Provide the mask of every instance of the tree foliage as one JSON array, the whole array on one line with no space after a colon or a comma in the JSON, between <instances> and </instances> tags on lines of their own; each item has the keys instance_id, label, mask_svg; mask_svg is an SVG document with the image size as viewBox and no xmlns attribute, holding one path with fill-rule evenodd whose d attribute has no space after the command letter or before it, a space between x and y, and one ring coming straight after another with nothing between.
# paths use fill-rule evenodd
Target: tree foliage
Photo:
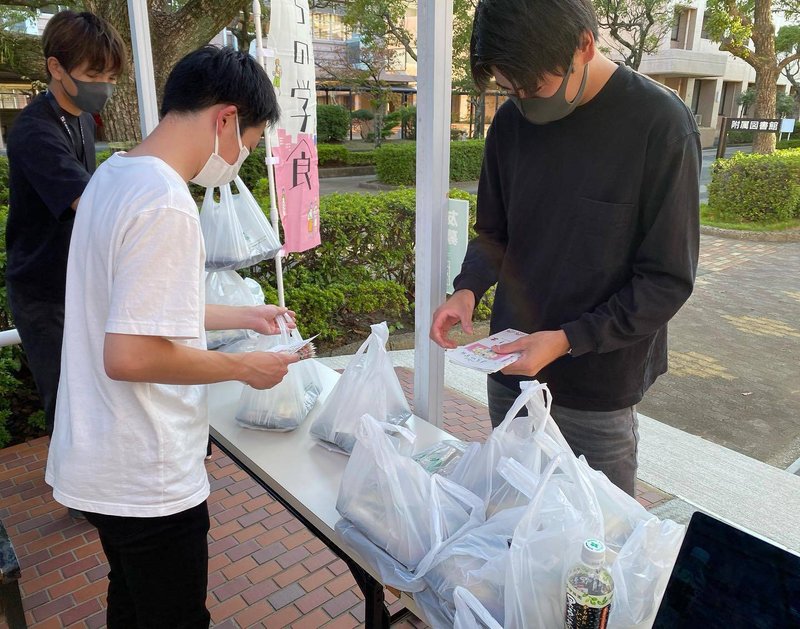
<instances>
[{"instance_id":1,"label":"tree foliage","mask_svg":"<svg viewBox=\"0 0 800 629\"><path fill-rule=\"evenodd\" d=\"M674 3L670 0L593 0L598 20L598 25L608 33L608 47L620 55L625 65L638 69L644 55L656 52L664 35L672 26L674 18Z\"/></svg>"},{"instance_id":2,"label":"tree foliage","mask_svg":"<svg viewBox=\"0 0 800 629\"><path fill-rule=\"evenodd\" d=\"M147 0L156 88L159 99L170 70L179 59L189 52L207 43L236 17L241 9L250 3L246 0ZM130 64L127 72L119 78L114 97L102 112L107 134L112 141L140 140L138 101L132 63L131 35L126 0L82 0L66 6L78 10L86 10L97 14L109 21L119 32L125 43ZM25 76L32 76L27 68L43 67L39 39L3 32L0 42L10 41L17 45L4 58L11 61L14 68L28 72ZM37 9L53 5L46 0L0 0L5 7ZM33 61L38 54L38 61Z\"/></svg>"},{"instance_id":3,"label":"tree foliage","mask_svg":"<svg viewBox=\"0 0 800 629\"><path fill-rule=\"evenodd\" d=\"M743 60L754 68L756 75L754 116L760 118L774 118L776 114L776 82L781 73L791 64L800 60L800 32L793 27L784 27L776 34L773 18L774 11L782 11L788 16L800 16L800 0L709 0L706 7L707 23L705 28L712 39L720 43L720 49L726 51ZM771 133L757 133L753 145L756 153L772 153L775 149L775 135Z\"/></svg>"},{"instance_id":4,"label":"tree foliage","mask_svg":"<svg viewBox=\"0 0 800 629\"><path fill-rule=\"evenodd\" d=\"M408 0L352 0L345 3L344 23L359 34L362 42L366 47L381 46L388 48L402 48L412 59L417 60L416 45L416 39L406 27L405 20L409 4Z\"/></svg>"}]
</instances>

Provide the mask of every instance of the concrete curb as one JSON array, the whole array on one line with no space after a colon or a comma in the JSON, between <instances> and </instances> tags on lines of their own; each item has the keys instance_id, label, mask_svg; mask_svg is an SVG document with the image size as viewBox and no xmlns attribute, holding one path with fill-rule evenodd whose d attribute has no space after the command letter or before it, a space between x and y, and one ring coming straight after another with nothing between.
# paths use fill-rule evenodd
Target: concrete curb
<instances>
[{"instance_id":1,"label":"concrete curb","mask_svg":"<svg viewBox=\"0 0 800 629\"><path fill-rule=\"evenodd\" d=\"M380 183L376 180L359 183L359 187L365 189L371 190L386 191L390 191L398 189L403 186L397 186L385 184Z\"/></svg>"},{"instance_id":2,"label":"concrete curb","mask_svg":"<svg viewBox=\"0 0 800 629\"><path fill-rule=\"evenodd\" d=\"M777 242L781 243L792 242L800 242L800 229L791 229L782 231L766 232L723 229L716 227L701 225L700 230L701 234L730 239L765 242Z\"/></svg>"},{"instance_id":3,"label":"concrete curb","mask_svg":"<svg viewBox=\"0 0 800 629\"><path fill-rule=\"evenodd\" d=\"M319 168L318 172L320 179L330 179L344 177L374 175L376 171L374 165L365 165L363 166L349 166L341 167Z\"/></svg>"}]
</instances>

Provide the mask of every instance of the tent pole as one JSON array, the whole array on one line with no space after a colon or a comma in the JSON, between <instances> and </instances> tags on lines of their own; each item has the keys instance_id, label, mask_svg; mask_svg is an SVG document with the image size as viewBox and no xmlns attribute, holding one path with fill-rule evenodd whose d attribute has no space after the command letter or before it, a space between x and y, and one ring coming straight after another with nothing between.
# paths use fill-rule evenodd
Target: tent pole
<instances>
[{"instance_id":1,"label":"tent pole","mask_svg":"<svg viewBox=\"0 0 800 629\"><path fill-rule=\"evenodd\" d=\"M280 238L274 167L278 160L272 156L271 130L267 128L265 132L266 158L270 196L270 220L276 234ZM256 55L258 61L266 71L266 57L263 45L263 38L261 22L261 9L260 0L253 0L253 8L252 13L255 27L256 45ZM275 256L276 284L278 296L278 306L285 306L281 251Z\"/></svg>"}]
</instances>

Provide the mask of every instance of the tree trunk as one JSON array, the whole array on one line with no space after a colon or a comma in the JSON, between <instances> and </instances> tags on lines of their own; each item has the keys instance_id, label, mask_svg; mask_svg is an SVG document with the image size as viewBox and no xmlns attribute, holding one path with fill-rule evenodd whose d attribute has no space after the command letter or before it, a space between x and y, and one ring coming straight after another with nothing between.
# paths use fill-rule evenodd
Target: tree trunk
<instances>
[{"instance_id":1,"label":"tree trunk","mask_svg":"<svg viewBox=\"0 0 800 629\"><path fill-rule=\"evenodd\" d=\"M165 82L174 64L187 53L207 43L238 14L242 0L189 0L179 12L167 12L151 5L149 15L154 70L157 98L160 105ZM114 95L102 113L108 139L114 141L137 141L141 139L138 102L135 81L134 62L131 45L131 35L126 0L83 0L87 11L91 11L105 18L117 29L126 45L129 63L127 72L118 81ZM187 10L186 15L180 13Z\"/></svg>"},{"instance_id":2,"label":"tree trunk","mask_svg":"<svg viewBox=\"0 0 800 629\"><path fill-rule=\"evenodd\" d=\"M775 30L772 18L772 0L756 0L752 38L755 51L753 63L756 69L756 100L754 110L755 118L776 118L776 84L779 74L776 61L775 40ZM776 135L772 133L755 133L752 152L766 154L774 153L776 142Z\"/></svg>"},{"instance_id":3,"label":"tree trunk","mask_svg":"<svg viewBox=\"0 0 800 629\"><path fill-rule=\"evenodd\" d=\"M485 119L485 92L482 92L481 94L475 97L470 97L474 105L474 124L472 137L475 139L481 139L484 137Z\"/></svg>"},{"instance_id":4,"label":"tree trunk","mask_svg":"<svg viewBox=\"0 0 800 629\"><path fill-rule=\"evenodd\" d=\"M133 72L129 71L118 80L113 96L101 113L107 140L117 142L136 142L141 141L141 134L139 118L138 97Z\"/></svg>"}]
</instances>

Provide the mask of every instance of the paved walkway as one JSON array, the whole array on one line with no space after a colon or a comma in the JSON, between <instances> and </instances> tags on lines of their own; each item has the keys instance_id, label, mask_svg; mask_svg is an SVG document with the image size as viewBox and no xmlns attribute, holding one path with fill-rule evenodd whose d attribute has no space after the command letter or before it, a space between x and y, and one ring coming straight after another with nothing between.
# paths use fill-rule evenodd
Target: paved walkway
<instances>
[{"instance_id":1,"label":"paved walkway","mask_svg":"<svg viewBox=\"0 0 800 629\"><path fill-rule=\"evenodd\" d=\"M670 325L670 372L660 378L647 394L640 406L642 412L660 421L785 470L800 456L800 316L800 243L761 243L702 236L698 278L694 294Z\"/></svg>"},{"instance_id":2,"label":"paved walkway","mask_svg":"<svg viewBox=\"0 0 800 629\"><path fill-rule=\"evenodd\" d=\"M363 599L346 565L225 456L216 450L207 465L213 489L208 503L212 515L210 535L210 573L208 603L214 627L228 629L247 627L314 629L321 627L346 629L363 625ZM55 629L63 627L94 628L104 626L108 567L95 531L87 522L71 520L63 507L53 501L51 491L43 480L48 440L43 438L0 451L0 517L6 526L21 562L23 602L29 627L37 629ZM484 440L491 430L488 415L484 405L447 389L444 407L444 428L465 440ZM637 489L639 502L652 509L664 505L671 497L642 482ZM414 373L401 367L398 371L405 392L410 398ZM399 627L425 627L416 620L402 622ZM387 599L393 601L392 613L399 608L395 598L387 592ZM6 628L0 617L0 629Z\"/></svg>"}]
</instances>

